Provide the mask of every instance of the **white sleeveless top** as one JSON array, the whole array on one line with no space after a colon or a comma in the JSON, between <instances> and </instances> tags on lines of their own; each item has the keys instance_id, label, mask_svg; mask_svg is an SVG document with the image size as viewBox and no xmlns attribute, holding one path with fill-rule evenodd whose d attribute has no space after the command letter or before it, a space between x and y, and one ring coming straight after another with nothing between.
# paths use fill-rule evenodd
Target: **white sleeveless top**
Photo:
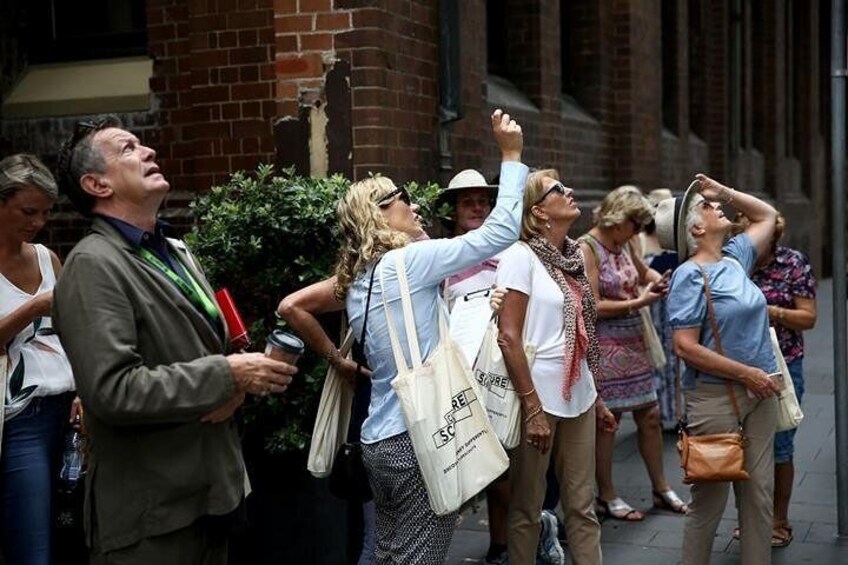
<instances>
[{"instance_id":1,"label":"white sleeveless top","mask_svg":"<svg viewBox=\"0 0 848 565\"><path fill-rule=\"evenodd\" d=\"M33 398L58 394L75 389L71 367L57 335L53 334L44 335L44 329L52 328L52 319L48 315L36 319L15 336L7 348L7 368L5 398L5 420L9 420L22 411ZM42 281L35 294L29 294L16 286L0 273L0 317L4 317L31 300L37 295L52 290L55 284L55 276L49 252L43 245L35 244Z\"/></svg>"}]
</instances>

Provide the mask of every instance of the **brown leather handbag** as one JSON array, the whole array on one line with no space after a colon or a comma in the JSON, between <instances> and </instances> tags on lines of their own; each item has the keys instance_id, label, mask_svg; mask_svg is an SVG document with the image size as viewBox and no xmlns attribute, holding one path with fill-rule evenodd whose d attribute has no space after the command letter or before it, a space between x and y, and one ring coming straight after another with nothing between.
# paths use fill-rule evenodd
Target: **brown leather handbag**
<instances>
[{"instance_id":1,"label":"brown leather handbag","mask_svg":"<svg viewBox=\"0 0 848 565\"><path fill-rule=\"evenodd\" d=\"M682 414L682 399L680 369L680 362L678 358L676 371L677 405L679 438L677 444L681 459L681 466L684 472L683 482L687 484L709 482L735 481L748 479L749 475L744 466L744 446L745 440L740 413L732 385L727 381L727 389L739 426L736 432L712 434L693 436L688 433L688 422ZM708 315L715 338L717 353L724 355L721 343L707 276L702 268Z\"/></svg>"}]
</instances>

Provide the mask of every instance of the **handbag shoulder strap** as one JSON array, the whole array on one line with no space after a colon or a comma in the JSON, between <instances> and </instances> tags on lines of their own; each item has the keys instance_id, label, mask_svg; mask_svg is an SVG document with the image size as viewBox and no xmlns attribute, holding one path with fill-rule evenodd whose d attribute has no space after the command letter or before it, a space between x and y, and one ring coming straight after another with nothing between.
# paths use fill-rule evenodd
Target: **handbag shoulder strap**
<instances>
[{"instance_id":1,"label":"handbag shoulder strap","mask_svg":"<svg viewBox=\"0 0 848 565\"><path fill-rule=\"evenodd\" d=\"M707 304L707 312L713 334L715 341L715 349L720 355L724 356L724 352L721 343L719 329L715 313L708 277L704 269L698 264L704 281L704 287ZM728 394L731 400L734 412L741 425L741 418L735 394L731 384L728 380L726 383Z\"/></svg>"},{"instance_id":2,"label":"handbag shoulder strap","mask_svg":"<svg viewBox=\"0 0 848 565\"><path fill-rule=\"evenodd\" d=\"M371 273L370 278L366 301L365 311L362 328L360 336L359 344L364 352L364 347L366 334L367 324L371 300L374 281L376 271L382 259L382 255L375 263ZM344 326L344 319L343 324Z\"/></svg>"}]
</instances>

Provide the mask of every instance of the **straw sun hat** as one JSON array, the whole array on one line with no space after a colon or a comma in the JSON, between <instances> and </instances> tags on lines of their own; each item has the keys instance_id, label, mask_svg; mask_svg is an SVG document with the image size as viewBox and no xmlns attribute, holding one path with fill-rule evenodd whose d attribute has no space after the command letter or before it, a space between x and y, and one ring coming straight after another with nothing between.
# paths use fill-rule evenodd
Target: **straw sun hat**
<instances>
[{"instance_id":1,"label":"straw sun hat","mask_svg":"<svg viewBox=\"0 0 848 565\"><path fill-rule=\"evenodd\" d=\"M681 262L687 260L689 256L686 234L686 216L694 198L698 195L699 180L695 180L689 186L683 195L663 200L658 203L655 214L656 232L661 247L678 253L678 257Z\"/></svg>"}]
</instances>

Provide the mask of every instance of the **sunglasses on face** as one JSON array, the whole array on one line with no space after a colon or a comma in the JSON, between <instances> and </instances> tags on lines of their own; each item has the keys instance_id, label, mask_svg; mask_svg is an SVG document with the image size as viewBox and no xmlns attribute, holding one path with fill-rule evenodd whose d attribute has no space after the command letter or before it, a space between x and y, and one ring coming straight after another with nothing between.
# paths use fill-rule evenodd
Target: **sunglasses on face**
<instances>
[{"instance_id":1,"label":"sunglasses on face","mask_svg":"<svg viewBox=\"0 0 848 565\"><path fill-rule=\"evenodd\" d=\"M396 198L404 202L405 204L410 205L411 201L409 194L405 188L397 188L389 193L381 199L377 201L377 206L383 209L387 208L393 204Z\"/></svg>"},{"instance_id":2,"label":"sunglasses on face","mask_svg":"<svg viewBox=\"0 0 848 565\"><path fill-rule=\"evenodd\" d=\"M565 195L568 189L560 182L555 182L549 189L545 191L541 197L537 200L535 204L538 204L545 200L546 197L553 192L556 192L561 195Z\"/></svg>"}]
</instances>

